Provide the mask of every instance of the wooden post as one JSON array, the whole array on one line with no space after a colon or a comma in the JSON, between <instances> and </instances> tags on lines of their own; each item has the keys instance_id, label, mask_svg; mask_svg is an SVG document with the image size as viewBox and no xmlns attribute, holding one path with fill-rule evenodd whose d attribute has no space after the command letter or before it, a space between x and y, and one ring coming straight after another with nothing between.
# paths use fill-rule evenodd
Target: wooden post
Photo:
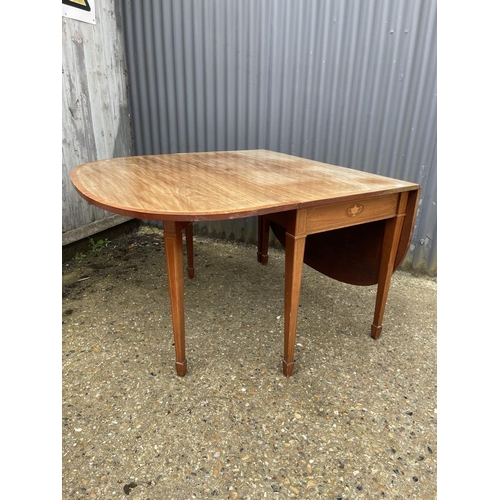
<instances>
[{"instance_id":1,"label":"wooden post","mask_svg":"<svg viewBox=\"0 0 500 500\"><path fill-rule=\"evenodd\" d=\"M168 278L173 329L175 347L176 371L178 376L184 376L187 371L187 363L185 353L185 332L184 309L184 279L183 258L182 235L183 224L179 222L174 222L164 221L164 237Z\"/></svg>"},{"instance_id":2,"label":"wooden post","mask_svg":"<svg viewBox=\"0 0 500 500\"><path fill-rule=\"evenodd\" d=\"M289 212L287 219L287 226L285 250L285 306L284 329L284 357L282 365L284 375L288 377L292 375L295 362L294 357L294 353L301 283L303 262L306 238L304 227L305 220L303 212L297 211Z\"/></svg>"},{"instance_id":3,"label":"wooden post","mask_svg":"<svg viewBox=\"0 0 500 500\"><path fill-rule=\"evenodd\" d=\"M269 229L270 225L268 217L264 216L258 216L258 238L257 261L264 265L268 264L268 256L269 234Z\"/></svg>"},{"instance_id":4,"label":"wooden post","mask_svg":"<svg viewBox=\"0 0 500 500\"><path fill-rule=\"evenodd\" d=\"M373 323L371 326L371 337L377 340L380 336L382 331L382 321L385 309L391 278L394 271L394 267L395 259L404 220L408 196L407 191L400 194L396 216L386 220L380 268L377 291L375 310Z\"/></svg>"}]
</instances>

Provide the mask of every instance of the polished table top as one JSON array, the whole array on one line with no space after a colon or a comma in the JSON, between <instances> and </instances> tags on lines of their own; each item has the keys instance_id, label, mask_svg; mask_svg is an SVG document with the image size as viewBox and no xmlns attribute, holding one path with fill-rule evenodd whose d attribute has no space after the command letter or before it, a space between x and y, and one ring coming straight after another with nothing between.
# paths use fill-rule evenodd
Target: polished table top
<instances>
[{"instance_id":1,"label":"polished table top","mask_svg":"<svg viewBox=\"0 0 500 500\"><path fill-rule=\"evenodd\" d=\"M267 250L270 227L285 247L284 354L282 366L285 377L292 375L295 363L294 352L302 268L303 261L325 275L356 285L378 284L371 336L379 339L391 275L407 251L414 225L420 188L417 184L265 150L251 150L141 156L118 158L92 162L76 167L71 173L71 180L82 197L94 205L115 213L138 218L163 220L177 375L184 376L187 371L185 347L183 245L183 230L186 234L189 278L194 276L192 222L259 216L257 261L267 264Z\"/></svg>"},{"instance_id":2,"label":"polished table top","mask_svg":"<svg viewBox=\"0 0 500 500\"><path fill-rule=\"evenodd\" d=\"M265 150L252 150L141 156L116 158L88 163L75 168L71 173L71 180L82 197L95 205L118 214L148 219L186 221L237 218L295 209L322 204L414 189L419 185L382 176Z\"/></svg>"}]
</instances>

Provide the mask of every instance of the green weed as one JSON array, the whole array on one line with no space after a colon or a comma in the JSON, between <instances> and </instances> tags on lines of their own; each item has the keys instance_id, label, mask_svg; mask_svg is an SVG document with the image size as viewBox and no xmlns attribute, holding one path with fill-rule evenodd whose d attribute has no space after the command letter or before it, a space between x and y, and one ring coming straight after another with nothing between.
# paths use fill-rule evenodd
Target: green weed
<instances>
[{"instance_id":1,"label":"green weed","mask_svg":"<svg viewBox=\"0 0 500 500\"><path fill-rule=\"evenodd\" d=\"M93 238L90 238L89 243L90 243L91 251L95 254L99 253L102 249L107 247L110 243L108 239L101 239L96 242L95 243Z\"/></svg>"}]
</instances>

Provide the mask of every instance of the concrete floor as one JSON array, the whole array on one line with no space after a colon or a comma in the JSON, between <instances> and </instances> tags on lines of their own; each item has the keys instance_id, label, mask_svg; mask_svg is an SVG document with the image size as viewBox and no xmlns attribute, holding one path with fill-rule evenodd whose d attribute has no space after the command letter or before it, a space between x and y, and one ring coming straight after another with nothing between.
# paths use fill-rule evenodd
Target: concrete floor
<instances>
[{"instance_id":1,"label":"concrete floor","mask_svg":"<svg viewBox=\"0 0 500 500\"><path fill-rule=\"evenodd\" d=\"M183 379L175 375L174 352L162 235L157 227L143 226L63 263L63 397L62 499L264 499L433 499L437 497L436 330L436 279L396 271L392 279L381 338L375 342L369 335L375 298L376 287L357 287L336 282L304 266L294 375L288 379L282 376L284 252L271 249L268 266L257 264L255 247L195 237L195 279L185 281L187 374Z\"/></svg>"}]
</instances>

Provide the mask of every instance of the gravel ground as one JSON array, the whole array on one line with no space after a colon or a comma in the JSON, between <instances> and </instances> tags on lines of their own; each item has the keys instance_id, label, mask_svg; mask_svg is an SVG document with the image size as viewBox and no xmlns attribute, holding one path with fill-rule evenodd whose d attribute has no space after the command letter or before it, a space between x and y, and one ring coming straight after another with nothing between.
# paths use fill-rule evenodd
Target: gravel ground
<instances>
[{"instance_id":1,"label":"gravel ground","mask_svg":"<svg viewBox=\"0 0 500 500\"><path fill-rule=\"evenodd\" d=\"M157 227L144 226L63 263L62 499L270 499L433 499L437 497L436 279L396 271L392 279L381 338L375 342L369 335L375 300L376 287L358 287L336 282L305 266L302 283L294 376L288 379L281 374L283 335L284 252L271 249L268 266L257 264L255 247L195 236L195 279L185 281L187 375L183 378L175 376L174 351L162 233Z\"/></svg>"}]
</instances>

